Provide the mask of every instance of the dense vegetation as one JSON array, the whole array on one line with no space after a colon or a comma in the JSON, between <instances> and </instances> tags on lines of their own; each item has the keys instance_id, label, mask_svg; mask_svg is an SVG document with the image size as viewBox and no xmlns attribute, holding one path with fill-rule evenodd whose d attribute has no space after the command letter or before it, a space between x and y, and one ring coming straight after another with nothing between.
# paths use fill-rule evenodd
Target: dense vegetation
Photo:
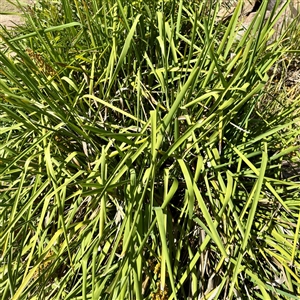
<instances>
[{"instance_id":1,"label":"dense vegetation","mask_svg":"<svg viewBox=\"0 0 300 300\"><path fill-rule=\"evenodd\" d=\"M0 256L0 299L298 299L300 288L299 231L300 227L299 176L299 84L287 85L286 76L299 56L299 28L294 23L279 37L270 40L273 26L279 16L274 11L264 23L267 1L258 8L260 12L240 40L235 38L241 28L238 20L242 1L238 5L232 17L224 21L218 17L219 1L188 1L63 0L59 1L40 0L37 4L25 9L26 23L10 31L2 29L0 84L1 135L0 140Z\"/></svg>"}]
</instances>

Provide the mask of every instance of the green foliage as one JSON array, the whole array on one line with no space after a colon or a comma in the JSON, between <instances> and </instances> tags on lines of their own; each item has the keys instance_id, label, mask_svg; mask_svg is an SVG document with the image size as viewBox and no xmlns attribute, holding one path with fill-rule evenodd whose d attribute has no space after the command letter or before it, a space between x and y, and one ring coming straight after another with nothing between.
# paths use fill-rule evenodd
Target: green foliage
<instances>
[{"instance_id":1,"label":"green foliage","mask_svg":"<svg viewBox=\"0 0 300 300\"><path fill-rule=\"evenodd\" d=\"M266 86L277 62L289 52L295 52L279 39L268 45L268 39L277 16L264 23L265 3L242 39L238 42L240 1L231 19L225 24L217 18L219 2L205 1L124 1L69 0L53 1L42 0L25 10L26 24L12 31L2 31L3 49L0 53L0 110L1 116L0 159L0 211L1 299L269 299L297 299L300 293L299 260L299 176L287 171L283 161L295 165L299 156L299 117L290 113L299 107L299 96L295 97L291 106L277 105L275 115L266 97Z\"/></svg>"}]
</instances>

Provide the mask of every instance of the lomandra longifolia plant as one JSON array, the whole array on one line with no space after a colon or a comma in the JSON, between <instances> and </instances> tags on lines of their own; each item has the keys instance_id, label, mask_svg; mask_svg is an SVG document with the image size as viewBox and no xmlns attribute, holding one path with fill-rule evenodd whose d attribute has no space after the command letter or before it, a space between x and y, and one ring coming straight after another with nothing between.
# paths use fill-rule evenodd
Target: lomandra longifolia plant
<instances>
[{"instance_id":1,"label":"lomandra longifolia plant","mask_svg":"<svg viewBox=\"0 0 300 300\"><path fill-rule=\"evenodd\" d=\"M282 163L299 157L299 118L294 114L299 104L299 97L289 106L278 106L275 113L262 108L270 78L279 61L295 50L281 37L270 43L273 26L288 3L265 19L268 2L262 2L253 21L239 40L243 1L238 1L232 16L225 21L219 19L220 1L134 1L61 0L57 2L43 0L23 9L26 22L10 31L3 28L1 32L0 73L0 191L0 251L1 261L0 299L9 299L268 299L297 299L299 294L299 206L299 178L283 176Z\"/></svg>"}]
</instances>

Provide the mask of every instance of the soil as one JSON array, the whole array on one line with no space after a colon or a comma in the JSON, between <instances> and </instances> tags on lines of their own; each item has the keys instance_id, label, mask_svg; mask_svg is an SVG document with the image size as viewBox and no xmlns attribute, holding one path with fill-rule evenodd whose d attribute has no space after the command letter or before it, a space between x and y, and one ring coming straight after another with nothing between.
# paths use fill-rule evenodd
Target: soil
<instances>
[{"instance_id":1,"label":"soil","mask_svg":"<svg viewBox=\"0 0 300 300\"><path fill-rule=\"evenodd\" d=\"M17 1L15 0L11 0L9 3L8 0L0 0L0 25L8 27L13 27L14 25L22 23L22 17L16 6L11 3L17 3ZM19 2L22 4L25 4L30 2L30 0L24 0ZM11 14L4 14L2 13L13 13Z\"/></svg>"},{"instance_id":2,"label":"soil","mask_svg":"<svg viewBox=\"0 0 300 300\"><path fill-rule=\"evenodd\" d=\"M276 23L274 27L275 33L274 37L279 36L281 31L297 17L300 12L300 0L290 0L289 4L286 8L285 11L281 16ZM242 24L241 29L240 37L242 37L244 32L249 26L255 17L258 10L263 1L259 0L244 0L243 7L240 16L240 20ZM236 0L224 0L220 10L218 14L218 19L223 20L223 21L229 19L232 15L237 5L238 1ZM266 13L266 18L269 18L271 12L275 5L278 0L268 0L267 12ZM287 2L283 0L280 0L276 13L280 11L281 7ZM231 3L231 5L228 4Z\"/></svg>"}]
</instances>

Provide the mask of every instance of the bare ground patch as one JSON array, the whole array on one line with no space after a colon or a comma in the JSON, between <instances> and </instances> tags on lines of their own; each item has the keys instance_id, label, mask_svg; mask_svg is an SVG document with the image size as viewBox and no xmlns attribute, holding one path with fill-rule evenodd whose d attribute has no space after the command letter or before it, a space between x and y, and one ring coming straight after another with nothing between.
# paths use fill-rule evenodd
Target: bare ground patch
<instances>
[{"instance_id":1,"label":"bare ground patch","mask_svg":"<svg viewBox=\"0 0 300 300\"><path fill-rule=\"evenodd\" d=\"M16 7L16 6L6 0L0 0L0 25L8 27L12 27L16 24L18 24L22 23L22 16ZM30 0L23 0L25 1L20 1L21 4L25 4L30 2ZM12 1L10 2L16 3L16 1Z\"/></svg>"}]
</instances>

